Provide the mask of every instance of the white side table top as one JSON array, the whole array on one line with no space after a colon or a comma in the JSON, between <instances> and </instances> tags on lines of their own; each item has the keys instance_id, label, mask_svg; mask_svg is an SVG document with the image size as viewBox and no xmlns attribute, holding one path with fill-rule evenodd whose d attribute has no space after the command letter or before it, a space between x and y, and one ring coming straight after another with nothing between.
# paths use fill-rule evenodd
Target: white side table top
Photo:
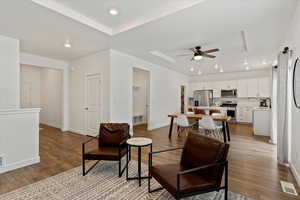
<instances>
[{"instance_id":1,"label":"white side table top","mask_svg":"<svg viewBox=\"0 0 300 200\"><path fill-rule=\"evenodd\" d=\"M128 144L132 146L146 146L152 144L152 139L143 137L133 137L135 138L131 138L127 140L127 144Z\"/></svg>"}]
</instances>

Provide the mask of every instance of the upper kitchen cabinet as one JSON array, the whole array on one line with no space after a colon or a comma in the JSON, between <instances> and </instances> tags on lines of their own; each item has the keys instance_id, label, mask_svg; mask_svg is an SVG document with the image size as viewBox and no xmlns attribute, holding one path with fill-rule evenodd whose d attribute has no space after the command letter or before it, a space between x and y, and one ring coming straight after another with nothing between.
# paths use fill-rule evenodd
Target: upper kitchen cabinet
<instances>
[{"instance_id":1,"label":"upper kitchen cabinet","mask_svg":"<svg viewBox=\"0 0 300 200\"><path fill-rule=\"evenodd\" d=\"M233 80L234 81L222 81L222 86L221 84L222 87L220 88L224 90L237 89L237 81Z\"/></svg>"},{"instance_id":2,"label":"upper kitchen cabinet","mask_svg":"<svg viewBox=\"0 0 300 200\"><path fill-rule=\"evenodd\" d=\"M244 80L238 80L237 85L237 94L239 98L243 98L248 97L248 82L245 78Z\"/></svg>"},{"instance_id":3,"label":"upper kitchen cabinet","mask_svg":"<svg viewBox=\"0 0 300 200\"><path fill-rule=\"evenodd\" d=\"M259 97L258 84L258 80L256 79L249 79L247 80L248 84L247 82L248 86L248 97Z\"/></svg>"},{"instance_id":4,"label":"upper kitchen cabinet","mask_svg":"<svg viewBox=\"0 0 300 200\"><path fill-rule=\"evenodd\" d=\"M214 98L220 98L221 96L221 90L222 82L217 81L215 82L211 82L210 85L211 83L211 88L213 91Z\"/></svg>"},{"instance_id":5,"label":"upper kitchen cabinet","mask_svg":"<svg viewBox=\"0 0 300 200\"><path fill-rule=\"evenodd\" d=\"M271 97L272 90L271 85L271 79L267 77L262 78L258 79L258 86L259 92L258 90L259 96L260 97Z\"/></svg>"}]
</instances>

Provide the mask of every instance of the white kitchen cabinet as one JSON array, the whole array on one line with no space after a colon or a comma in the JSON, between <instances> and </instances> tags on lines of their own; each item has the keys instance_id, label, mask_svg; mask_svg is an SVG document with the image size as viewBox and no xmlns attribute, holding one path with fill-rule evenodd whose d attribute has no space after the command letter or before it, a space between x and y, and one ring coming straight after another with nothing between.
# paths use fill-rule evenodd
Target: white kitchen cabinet
<instances>
[{"instance_id":1,"label":"white kitchen cabinet","mask_svg":"<svg viewBox=\"0 0 300 200\"><path fill-rule=\"evenodd\" d=\"M271 110L269 109L254 109L253 114L253 119L254 135L270 136L271 130L271 120L270 122L271 116Z\"/></svg>"},{"instance_id":2,"label":"white kitchen cabinet","mask_svg":"<svg viewBox=\"0 0 300 200\"><path fill-rule=\"evenodd\" d=\"M258 83L259 97L271 97L271 79L267 77L263 77L265 78L260 78L258 79Z\"/></svg>"},{"instance_id":3,"label":"white kitchen cabinet","mask_svg":"<svg viewBox=\"0 0 300 200\"><path fill-rule=\"evenodd\" d=\"M225 90L236 89L237 87L237 81L233 80L234 81L222 81L222 88L221 89Z\"/></svg>"},{"instance_id":4,"label":"white kitchen cabinet","mask_svg":"<svg viewBox=\"0 0 300 200\"><path fill-rule=\"evenodd\" d=\"M248 82L245 78L244 80L238 80L237 85L237 94L239 98L249 97L248 96Z\"/></svg>"},{"instance_id":5,"label":"white kitchen cabinet","mask_svg":"<svg viewBox=\"0 0 300 200\"><path fill-rule=\"evenodd\" d=\"M237 122L244 123L252 123L252 118L253 118L252 116L253 108L248 106L245 106L241 107L237 107Z\"/></svg>"},{"instance_id":6,"label":"white kitchen cabinet","mask_svg":"<svg viewBox=\"0 0 300 200\"><path fill-rule=\"evenodd\" d=\"M248 84L248 97L257 97L259 96L258 85L258 80L256 79L249 79L247 80Z\"/></svg>"},{"instance_id":7,"label":"white kitchen cabinet","mask_svg":"<svg viewBox=\"0 0 300 200\"><path fill-rule=\"evenodd\" d=\"M222 87L221 82L217 81L216 82L212 82L212 84L213 94L215 98L220 98L221 96L221 85Z\"/></svg>"}]
</instances>

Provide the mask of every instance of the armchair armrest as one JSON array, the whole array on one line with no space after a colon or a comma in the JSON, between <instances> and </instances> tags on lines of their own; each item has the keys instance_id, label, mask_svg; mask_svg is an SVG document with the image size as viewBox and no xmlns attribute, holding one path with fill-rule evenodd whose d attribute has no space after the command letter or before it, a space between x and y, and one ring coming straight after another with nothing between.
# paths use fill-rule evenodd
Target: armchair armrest
<instances>
[{"instance_id":1,"label":"armchair armrest","mask_svg":"<svg viewBox=\"0 0 300 200\"><path fill-rule=\"evenodd\" d=\"M183 175L197 171L198 171L209 168L213 167L218 166L224 165L225 167L225 187L228 187L228 161L224 161L222 162L218 162L207 165L202 166L187 170L181 171L177 173L177 192L184 188L181 188L180 187L180 176ZM199 184L201 185L196 185L196 186L200 187L201 186L205 186L208 184ZM186 189L190 187L184 187L185 190ZM193 186L194 188L195 186L195 185Z\"/></svg>"},{"instance_id":2,"label":"armchair armrest","mask_svg":"<svg viewBox=\"0 0 300 200\"><path fill-rule=\"evenodd\" d=\"M204 169L213 167L223 165L225 166L228 162L229 161L225 161L221 162L218 162L207 165L202 166L194 168L191 169L178 172L179 175L182 175L190 173L197 171L203 170Z\"/></svg>"},{"instance_id":3,"label":"armchair armrest","mask_svg":"<svg viewBox=\"0 0 300 200\"><path fill-rule=\"evenodd\" d=\"M85 151L85 145L98 138L99 136L100 135L97 136L92 138L82 143L82 155L84 155Z\"/></svg>"},{"instance_id":4,"label":"armchair armrest","mask_svg":"<svg viewBox=\"0 0 300 200\"><path fill-rule=\"evenodd\" d=\"M175 148L163 150L152 152L149 153L149 155L153 156L151 155L156 154L166 152L173 151L181 149L183 149L183 147L179 148Z\"/></svg>"}]
</instances>

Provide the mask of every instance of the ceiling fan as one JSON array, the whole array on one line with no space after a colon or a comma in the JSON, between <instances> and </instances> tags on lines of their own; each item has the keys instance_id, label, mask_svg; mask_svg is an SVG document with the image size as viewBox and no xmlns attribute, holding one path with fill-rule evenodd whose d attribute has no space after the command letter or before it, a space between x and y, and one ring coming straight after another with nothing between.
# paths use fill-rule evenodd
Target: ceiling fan
<instances>
[{"instance_id":1,"label":"ceiling fan","mask_svg":"<svg viewBox=\"0 0 300 200\"><path fill-rule=\"evenodd\" d=\"M214 58L217 56L209 54L210 53L218 52L219 50L218 48L214 49L212 49L204 51L201 50L202 47L201 46L197 46L193 48L188 49L191 50L194 54L191 60L195 60L196 61L200 60L204 57L210 58ZM181 55L177 55L180 56L189 56L192 54L183 54Z\"/></svg>"}]
</instances>

